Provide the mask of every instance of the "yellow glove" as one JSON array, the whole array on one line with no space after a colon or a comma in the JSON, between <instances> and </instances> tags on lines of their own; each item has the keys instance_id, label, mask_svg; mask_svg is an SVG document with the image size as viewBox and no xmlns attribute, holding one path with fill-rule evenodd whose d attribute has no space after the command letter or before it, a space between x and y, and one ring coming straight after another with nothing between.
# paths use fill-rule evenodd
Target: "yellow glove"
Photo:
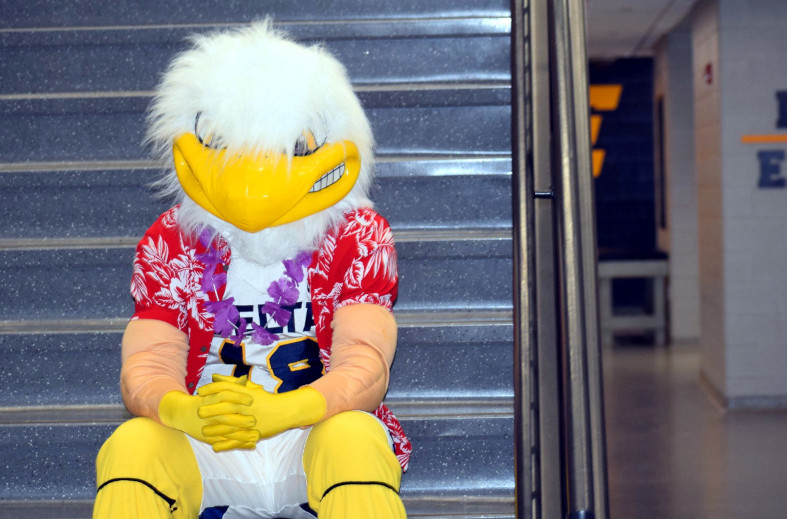
<instances>
[{"instance_id":1,"label":"yellow glove","mask_svg":"<svg viewBox=\"0 0 787 519\"><path fill-rule=\"evenodd\" d=\"M206 396L191 395L180 391L169 391L161 400L158 407L159 418L162 424L181 431L198 440L211 445L215 451L239 448L246 449L253 449L257 440L257 432L249 429L254 424L254 420L247 416L233 415L233 409L247 400L245 396L236 392L222 391ZM224 381L223 384L239 387L236 383ZM206 427L215 427L209 431Z\"/></svg>"},{"instance_id":2,"label":"yellow glove","mask_svg":"<svg viewBox=\"0 0 787 519\"><path fill-rule=\"evenodd\" d=\"M255 432L258 441L290 429L312 425L316 423L325 415L326 407L325 399L319 391L307 386L284 393L269 393L261 386L249 381L243 386L236 383L224 381L217 381L199 388L198 395L204 398L233 392L239 397L231 403L225 400L221 405L208 406L200 408L200 414L203 418L221 420L217 424L207 425L202 432L209 436L228 436L228 427L247 428ZM223 445L214 444L214 450L219 451Z\"/></svg>"}]
</instances>

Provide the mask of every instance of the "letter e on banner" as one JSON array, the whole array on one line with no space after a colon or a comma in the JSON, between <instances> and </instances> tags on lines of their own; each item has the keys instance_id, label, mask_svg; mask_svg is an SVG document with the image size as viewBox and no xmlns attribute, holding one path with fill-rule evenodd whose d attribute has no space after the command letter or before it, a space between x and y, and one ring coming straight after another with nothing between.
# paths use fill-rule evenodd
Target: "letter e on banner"
<instances>
[{"instance_id":1,"label":"letter e on banner","mask_svg":"<svg viewBox=\"0 0 787 519\"><path fill-rule=\"evenodd\" d=\"M785 159L785 152L782 150L765 150L757 152L757 156L760 164L760 174L758 188L785 188L785 178L781 173L781 164Z\"/></svg>"}]
</instances>

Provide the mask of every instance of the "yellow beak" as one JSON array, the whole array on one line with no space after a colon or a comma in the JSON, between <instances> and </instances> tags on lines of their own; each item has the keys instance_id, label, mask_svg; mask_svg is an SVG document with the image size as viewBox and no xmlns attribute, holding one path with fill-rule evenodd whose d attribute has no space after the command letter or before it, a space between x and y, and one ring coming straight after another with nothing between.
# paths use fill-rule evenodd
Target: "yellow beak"
<instances>
[{"instance_id":1,"label":"yellow beak","mask_svg":"<svg viewBox=\"0 0 787 519\"><path fill-rule=\"evenodd\" d=\"M174 141L173 152L176 173L183 189L192 200L215 216L251 233L270 227L292 222L323 210L337 203L348 194L357 180L360 170L360 156L356 145L349 140L324 145L310 155L290 158L283 154L269 154L228 156L226 150L216 150L203 146L194 134L183 134Z\"/></svg>"}]
</instances>

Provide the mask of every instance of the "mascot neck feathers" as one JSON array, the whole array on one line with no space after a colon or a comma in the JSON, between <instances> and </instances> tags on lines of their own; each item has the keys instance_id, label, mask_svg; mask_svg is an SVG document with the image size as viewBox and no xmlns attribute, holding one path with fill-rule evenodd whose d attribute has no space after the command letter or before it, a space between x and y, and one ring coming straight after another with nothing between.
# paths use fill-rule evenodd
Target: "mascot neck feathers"
<instances>
[{"instance_id":1,"label":"mascot neck feathers","mask_svg":"<svg viewBox=\"0 0 787 519\"><path fill-rule=\"evenodd\" d=\"M321 236L349 210L371 206L367 193L372 179L373 159L373 140L371 128L342 65L322 47L298 45L273 29L269 20L236 30L193 37L190 48L178 55L162 78L149 113L150 130L147 138L162 159L174 165L159 184L160 189L179 203L178 224L188 235L211 229L228 243L234 254L266 266L302 251L315 248Z\"/></svg>"}]
</instances>

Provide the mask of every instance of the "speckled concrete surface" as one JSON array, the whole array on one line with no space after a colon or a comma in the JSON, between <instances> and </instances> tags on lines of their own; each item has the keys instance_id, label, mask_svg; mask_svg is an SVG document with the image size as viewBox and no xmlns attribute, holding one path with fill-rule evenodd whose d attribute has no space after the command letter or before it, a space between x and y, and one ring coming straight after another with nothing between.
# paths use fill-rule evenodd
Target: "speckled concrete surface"
<instances>
[{"instance_id":1,"label":"speckled concrete surface","mask_svg":"<svg viewBox=\"0 0 787 519\"><path fill-rule=\"evenodd\" d=\"M0 128L0 162L148 160L150 156L144 145L145 112L149 102L148 96L133 97L37 99L0 102L0 112L5 122ZM510 108L505 105L483 106L432 106L378 108L367 106L367 114L375 132L378 153L387 155L415 154L463 155L471 147L476 154L508 154L510 145Z\"/></svg>"},{"instance_id":2,"label":"speckled concrete surface","mask_svg":"<svg viewBox=\"0 0 787 519\"><path fill-rule=\"evenodd\" d=\"M133 303L129 291L131 268L134 252L134 248L113 248L109 249L83 249L0 251L0 320L35 320L98 319L131 316L133 309Z\"/></svg>"},{"instance_id":3,"label":"speckled concrete surface","mask_svg":"<svg viewBox=\"0 0 787 519\"><path fill-rule=\"evenodd\" d=\"M0 320L29 319L89 319L130 317L133 309L129 288L134 248L0 251ZM510 240L478 240L452 243L440 242L401 243L398 247L400 286L397 310L422 310L428 311L454 309L511 308L511 282L508 277L511 271Z\"/></svg>"},{"instance_id":4,"label":"speckled concrete surface","mask_svg":"<svg viewBox=\"0 0 787 519\"><path fill-rule=\"evenodd\" d=\"M433 81L506 80L509 74L507 21L496 24L471 20L431 20L424 22L413 21L399 36L385 23L302 25L283 25L291 36L302 41L322 44L343 62L354 83ZM69 91L88 92L151 91L174 54L186 47L186 37L195 32L207 32L212 27L122 27L113 22L108 26L91 31L51 30L37 33L15 32L4 36L3 47L8 50L0 67L0 76L11 79L0 84L0 93L26 91L39 93L62 92L67 84ZM379 45L376 41L382 35L386 37L386 45ZM29 67L29 63L38 63L40 67ZM477 42L484 38L482 49ZM422 37L412 39L413 32Z\"/></svg>"},{"instance_id":5,"label":"speckled concrete surface","mask_svg":"<svg viewBox=\"0 0 787 519\"><path fill-rule=\"evenodd\" d=\"M151 169L111 169L96 171L38 171L10 172L0 176L0 190L3 194L4 205L0 213L0 238L50 238L141 237L144 232L161 213L168 209L169 204L155 197L150 185L158 178L159 173Z\"/></svg>"},{"instance_id":6,"label":"speckled concrete surface","mask_svg":"<svg viewBox=\"0 0 787 519\"><path fill-rule=\"evenodd\" d=\"M144 169L123 169L8 172L0 175L0 190L3 194L3 205L0 211L0 238L38 238L51 237L88 238L115 236L139 237L170 204L156 197L152 185L163 173L155 168ZM510 228L510 173L506 171L508 162L477 159L444 164L438 161L382 162L377 168L378 174L373 193L378 211L384 214L395 230L423 228L426 221L431 228ZM477 204L478 193L494 203Z\"/></svg>"},{"instance_id":7,"label":"speckled concrete surface","mask_svg":"<svg viewBox=\"0 0 787 519\"><path fill-rule=\"evenodd\" d=\"M447 496L469 494L481 496L509 495L513 486L513 474L510 462L513 455L512 424L511 419L493 419L482 421L448 419L434 420L404 421L403 425L414 442L411 470L403 477L403 493L408 496L434 495L436 487L440 488L439 494ZM116 424L87 426L52 425L9 427L0 427L0 443L8 447L0 462L0 509L4 500L21 500L93 499L95 486L94 461L99 448L116 426Z\"/></svg>"},{"instance_id":8,"label":"speckled concrete surface","mask_svg":"<svg viewBox=\"0 0 787 519\"><path fill-rule=\"evenodd\" d=\"M121 333L58 333L56 334L0 335L0 350L10 352L20 361L4 363L0 379L0 407L60 406L121 404L119 385Z\"/></svg>"},{"instance_id":9,"label":"speckled concrete surface","mask_svg":"<svg viewBox=\"0 0 787 519\"><path fill-rule=\"evenodd\" d=\"M119 381L121 332L109 333L65 333L0 335L0 350L12 352L21 362L9 362L4 366L0 380L0 408L41 406L120 405ZM456 398L512 398L512 327L508 325L491 326L410 327L400 329L398 354L392 372L388 398L394 400ZM452 359L473 359L467 362L459 362Z\"/></svg>"},{"instance_id":10,"label":"speckled concrete surface","mask_svg":"<svg viewBox=\"0 0 787 519\"><path fill-rule=\"evenodd\" d=\"M449 3L424 3L420 0L404 0L394 3L384 0L346 0L338 4L330 3L319 3L309 4L309 9L288 0L268 0L263 4L264 10L255 5L250 6L247 2L235 0L219 3L202 1L185 3L176 0L144 1L119 0L110 4L97 0L84 0L76 4L64 4L58 7L57 16L52 16L48 0L7 0L4 4L7 16L3 18L3 27L72 27L85 26L220 23L243 22L253 20L269 14L282 21L290 20L297 21L393 18L479 16L508 16L509 5L506 0L453 0Z\"/></svg>"},{"instance_id":11,"label":"speckled concrete surface","mask_svg":"<svg viewBox=\"0 0 787 519\"><path fill-rule=\"evenodd\" d=\"M399 333L399 344L392 372L388 398L400 399L411 398L513 398L512 325L493 326L439 326L424 328L400 328Z\"/></svg>"}]
</instances>

